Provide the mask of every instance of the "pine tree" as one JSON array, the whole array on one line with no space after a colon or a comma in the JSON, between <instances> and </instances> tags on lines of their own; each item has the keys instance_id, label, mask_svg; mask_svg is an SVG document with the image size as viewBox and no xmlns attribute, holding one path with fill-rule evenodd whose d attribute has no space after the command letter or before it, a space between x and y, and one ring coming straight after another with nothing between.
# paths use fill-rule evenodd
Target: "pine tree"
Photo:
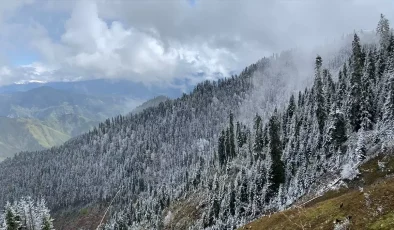
<instances>
[{"instance_id":1,"label":"pine tree","mask_svg":"<svg viewBox=\"0 0 394 230\"><path fill-rule=\"evenodd\" d=\"M237 120L236 127L236 136L237 144L238 148L242 147L242 145L243 145L241 136L242 136L240 124Z\"/></svg>"},{"instance_id":2,"label":"pine tree","mask_svg":"<svg viewBox=\"0 0 394 230\"><path fill-rule=\"evenodd\" d=\"M226 154L225 137L225 133L226 132L222 131L220 136L219 139L218 150L218 154L219 164L221 167L226 164Z\"/></svg>"},{"instance_id":3,"label":"pine tree","mask_svg":"<svg viewBox=\"0 0 394 230\"><path fill-rule=\"evenodd\" d=\"M231 160L231 139L230 130L231 129L227 128L225 134L225 150L226 162L232 161Z\"/></svg>"},{"instance_id":4,"label":"pine tree","mask_svg":"<svg viewBox=\"0 0 394 230\"><path fill-rule=\"evenodd\" d=\"M336 150L347 140L346 127L346 120L344 115L340 110L336 110L332 115L332 123L328 131L329 136L331 141L329 142L333 144L334 147L334 150Z\"/></svg>"},{"instance_id":5,"label":"pine tree","mask_svg":"<svg viewBox=\"0 0 394 230\"><path fill-rule=\"evenodd\" d=\"M241 127L241 125L238 121L236 124L236 131L237 129L236 134L237 144L238 148L244 147L242 146L247 143L247 134L245 130L246 129L245 127Z\"/></svg>"},{"instance_id":6,"label":"pine tree","mask_svg":"<svg viewBox=\"0 0 394 230\"><path fill-rule=\"evenodd\" d=\"M388 19L382 14L381 13L380 19L377 26L376 32L379 37L380 41L379 43L381 48L385 49L388 45L390 33L390 27Z\"/></svg>"},{"instance_id":7,"label":"pine tree","mask_svg":"<svg viewBox=\"0 0 394 230\"><path fill-rule=\"evenodd\" d=\"M42 226L41 230L51 230L55 229L53 227L52 220L48 217L44 217L42 222ZM125 229L127 228L122 228L124 229ZM117 228L120 229L121 229L121 228Z\"/></svg>"},{"instance_id":8,"label":"pine tree","mask_svg":"<svg viewBox=\"0 0 394 230\"><path fill-rule=\"evenodd\" d=\"M392 35L391 37L388 51L389 51L388 55L387 66L385 73L387 79L385 91L385 97L386 99L384 104L383 115L383 120L386 122L392 122L394 118L394 36Z\"/></svg>"},{"instance_id":9,"label":"pine tree","mask_svg":"<svg viewBox=\"0 0 394 230\"><path fill-rule=\"evenodd\" d=\"M10 205L8 203L6 210L6 215L5 219L6 225L6 230L18 230L20 226L19 222L16 219L16 213L15 215L14 211Z\"/></svg>"},{"instance_id":10,"label":"pine tree","mask_svg":"<svg viewBox=\"0 0 394 230\"><path fill-rule=\"evenodd\" d=\"M209 213L209 217L208 226L212 226L218 218L219 217L220 209L220 204L218 198L215 196L213 199L211 207Z\"/></svg>"},{"instance_id":11,"label":"pine tree","mask_svg":"<svg viewBox=\"0 0 394 230\"><path fill-rule=\"evenodd\" d=\"M229 207L230 213L233 217L235 215L236 211L236 196L233 186L231 188L230 194Z\"/></svg>"},{"instance_id":12,"label":"pine tree","mask_svg":"<svg viewBox=\"0 0 394 230\"><path fill-rule=\"evenodd\" d=\"M346 98L347 92L347 83L346 74L344 73L346 70L346 63L343 68L343 71L339 71L338 77L338 81L336 89L337 95L335 101L335 106L337 109L341 109L345 103L344 102Z\"/></svg>"},{"instance_id":13,"label":"pine tree","mask_svg":"<svg viewBox=\"0 0 394 230\"><path fill-rule=\"evenodd\" d=\"M328 69L324 69L323 72L323 82L324 88L325 108L325 113L327 114L325 122L325 124L328 117L328 116L332 110L335 110L336 105L335 100L336 102L335 94L336 96L335 88L335 84L333 80L330 72Z\"/></svg>"},{"instance_id":14,"label":"pine tree","mask_svg":"<svg viewBox=\"0 0 394 230\"><path fill-rule=\"evenodd\" d=\"M290 98L289 103L287 110L287 113L286 111L288 119L291 120L292 116L293 117L296 107L295 98L293 94L292 94Z\"/></svg>"},{"instance_id":15,"label":"pine tree","mask_svg":"<svg viewBox=\"0 0 394 230\"><path fill-rule=\"evenodd\" d=\"M322 59L320 56L317 56L315 64L315 79L313 88L314 92L315 106L315 112L319 128L320 134L323 134L324 126L326 118L326 109L325 100L324 96L322 79L321 75Z\"/></svg>"},{"instance_id":16,"label":"pine tree","mask_svg":"<svg viewBox=\"0 0 394 230\"><path fill-rule=\"evenodd\" d=\"M231 159L235 158L236 154L235 147L235 142L234 127L233 114L234 113L230 112L229 119L229 136L230 152L229 154Z\"/></svg>"},{"instance_id":17,"label":"pine tree","mask_svg":"<svg viewBox=\"0 0 394 230\"><path fill-rule=\"evenodd\" d=\"M262 120L260 116L256 114L254 121L255 137L253 148L256 155L256 158L258 158L261 156L263 148L263 139L262 124Z\"/></svg>"},{"instance_id":18,"label":"pine tree","mask_svg":"<svg viewBox=\"0 0 394 230\"><path fill-rule=\"evenodd\" d=\"M374 91L373 91L375 83L375 62L373 54L371 50L367 58L364 72L363 77L361 82L362 84L362 88L360 104L361 116L361 127L365 130L371 130L375 121L376 110L375 107L375 101L374 103L375 98Z\"/></svg>"},{"instance_id":19,"label":"pine tree","mask_svg":"<svg viewBox=\"0 0 394 230\"><path fill-rule=\"evenodd\" d=\"M239 198L242 203L247 203L248 201L248 183L247 179L246 172L243 168L241 171L241 179L239 188L240 188Z\"/></svg>"},{"instance_id":20,"label":"pine tree","mask_svg":"<svg viewBox=\"0 0 394 230\"><path fill-rule=\"evenodd\" d=\"M358 131L361 126L360 112L361 96L361 91L362 93L361 87L362 69L363 65L361 62L361 55L362 57L361 51L360 40L357 34L354 34L354 39L352 43L352 56L351 61L352 71L350 81L350 92L348 102L348 114L349 118L353 131Z\"/></svg>"},{"instance_id":21,"label":"pine tree","mask_svg":"<svg viewBox=\"0 0 394 230\"><path fill-rule=\"evenodd\" d=\"M285 169L284 164L281 159L282 155L282 146L280 138L280 125L276 109L275 110L274 115L270 118L269 123L269 133L270 141L269 146L272 163L271 164L269 176L269 187L267 192L266 201L269 201L278 191L281 184L285 182Z\"/></svg>"}]
</instances>

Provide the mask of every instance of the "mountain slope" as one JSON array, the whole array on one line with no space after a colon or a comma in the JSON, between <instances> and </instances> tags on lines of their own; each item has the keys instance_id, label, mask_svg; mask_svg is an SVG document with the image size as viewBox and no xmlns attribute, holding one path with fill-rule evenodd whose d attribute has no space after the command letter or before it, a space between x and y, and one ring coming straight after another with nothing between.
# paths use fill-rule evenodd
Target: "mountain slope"
<instances>
[{"instance_id":1,"label":"mountain slope","mask_svg":"<svg viewBox=\"0 0 394 230\"><path fill-rule=\"evenodd\" d=\"M113 202L109 220L103 228L112 229L130 228L135 229L231 229L242 225L262 215L283 210L308 195L318 193L332 183L354 178L357 174L357 166L378 152L384 153L388 148L393 146L394 94L394 35L387 41L381 39L380 43L363 44L355 33L349 55L338 60L343 60L339 69L330 69L320 56L315 58L315 74L308 79L313 84L294 95L291 87L286 85L286 79L292 79L301 72L296 64L298 56L291 52L263 59L248 67L237 76L215 82L206 81L197 85L193 92L175 100L168 100L140 113L108 119L90 132L72 139L61 146L38 152L22 153L0 164L0 184L0 204L25 195L44 196L53 212L60 213L66 209L76 212L82 208Z\"/></svg>"},{"instance_id":2,"label":"mountain slope","mask_svg":"<svg viewBox=\"0 0 394 230\"><path fill-rule=\"evenodd\" d=\"M394 215L394 156L388 152L370 160L359 167L360 175L353 181L347 182L347 185L328 192L322 196L307 203L299 205L285 211L276 213L269 216L265 216L242 227L239 229L253 229L257 230L270 229L325 229L330 230L341 225L353 229L394 229L394 223L393 219Z\"/></svg>"},{"instance_id":3,"label":"mountain slope","mask_svg":"<svg viewBox=\"0 0 394 230\"><path fill-rule=\"evenodd\" d=\"M0 161L6 158L11 156L17 152L29 150L39 150L61 144L68 140L70 136L53 129L43 124L39 121L30 119L16 119L4 117L0 117L0 126L2 131L0 133Z\"/></svg>"}]
</instances>

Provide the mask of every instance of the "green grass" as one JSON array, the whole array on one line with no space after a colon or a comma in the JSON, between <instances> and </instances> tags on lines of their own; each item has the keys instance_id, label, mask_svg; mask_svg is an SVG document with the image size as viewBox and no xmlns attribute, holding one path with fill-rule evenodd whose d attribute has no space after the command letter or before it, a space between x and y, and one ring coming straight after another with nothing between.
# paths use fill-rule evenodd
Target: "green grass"
<instances>
[{"instance_id":1,"label":"green grass","mask_svg":"<svg viewBox=\"0 0 394 230\"><path fill-rule=\"evenodd\" d=\"M9 157L18 152L23 151L31 151L43 149L62 144L70 138L70 135L65 134L50 127L37 120L29 119L17 119L4 117L0 117L0 125L1 129L0 136L0 161L4 160L7 157Z\"/></svg>"},{"instance_id":2,"label":"green grass","mask_svg":"<svg viewBox=\"0 0 394 230\"><path fill-rule=\"evenodd\" d=\"M34 122L30 120L27 120L24 122L26 127L34 138L36 139L39 144L45 148L49 148L56 145L59 145L70 139L70 136L54 129L50 127L44 125L40 123Z\"/></svg>"},{"instance_id":3,"label":"green grass","mask_svg":"<svg viewBox=\"0 0 394 230\"><path fill-rule=\"evenodd\" d=\"M368 226L369 229L374 230L386 230L384 229L390 230L394 229L394 212L387 213L389 214L384 215L376 221L372 223Z\"/></svg>"}]
</instances>

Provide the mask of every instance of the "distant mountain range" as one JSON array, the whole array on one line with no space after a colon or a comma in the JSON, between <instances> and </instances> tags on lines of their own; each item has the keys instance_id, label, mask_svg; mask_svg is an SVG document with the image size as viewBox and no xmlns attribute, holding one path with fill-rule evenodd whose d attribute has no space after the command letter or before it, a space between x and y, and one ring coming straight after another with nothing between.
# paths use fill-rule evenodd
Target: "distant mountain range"
<instances>
[{"instance_id":1,"label":"distant mountain range","mask_svg":"<svg viewBox=\"0 0 394 230\"><path fill-rule=\"evenodd\" d=\"M38 150L61 144L68 140L71 136L67 134L50 127L46 125L42 122L38 120L21 118L14 118L0 117L0 126L2 131L0 133L0 161L4 160L5 158L13 155L17 152L31 150L29 151Z\"/></svg>"},{"instance_id":2,"label":"distant mountain range","mask_svg":"<svg viewBox=\"0 0 394 230\"><path fill-rule=\"evenodd\" d=\"M61 144L73 137L88 131L100 122L110 117L131 112L137 105L142 103L144 99L134 99L130 96L127 96L125 91L120 95L111 94L114 88L109 87L99 95L100 91L99 88L84 82L80 83L69 84L55 83L59 88L64 90L57 89L38 83L31 83L24 85L16 85L1 87L0 102L0 161L21 151L28 151L39 150ZM162 101L169 98L163 96L158 96L136 108L133 112L135 113L149 107L157 105ZM93 93L93 95L82 94L82 87L77 87L85 84L87 92Z\"/></svg>"},{"instance_id":3,"label":"distant mountain range","mask_svg":"<svg viewBox=\"0 0 394 230\"><path fill-rule=\"evenodd\" d=\"M184 92L190 91L192 89L179 86L150 86L126 80L117 80L97 79L74 82L35 82L17 83L0 87L0 161L21 151L28 151L39 150L61 144L71 138L87 131L107 118L131 112L138 113L149 107L156 106L167 99L179 97Z\"/></svg>"},{"instance_id":4,"label":"distant mountain range","mask_svg":"<svg viewBox=\"0 0 394 230\"><path fill-rule=\"evenodd\" d=\"M15 84L4 86L0 86L0 94L7 93L22 92L44 86L48 86L55 89L64 90L75 93L91 95L111 95L126 96L134 98L147 99L162 95L165 95L171 98L179 97L182 93L190 91L192 87L185 87L180 85L168 87L169 86L147 86L142 83L138 83L126 80L116 80L99 79L95 80L90 80L74 82L49 82L45 83L35 82L31 82L23 84Z\"/></svg>"}]
</instances>

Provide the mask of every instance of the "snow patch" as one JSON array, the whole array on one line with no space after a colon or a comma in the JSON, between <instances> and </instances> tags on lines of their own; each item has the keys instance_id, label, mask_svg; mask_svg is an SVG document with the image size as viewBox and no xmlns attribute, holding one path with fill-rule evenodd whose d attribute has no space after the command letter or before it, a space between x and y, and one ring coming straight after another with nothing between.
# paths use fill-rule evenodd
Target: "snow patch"
<instances>
[{"instance_id":1,"label":"snow patch","mask_svg":"<svg viewBox=\"0 0 394 230\"><path fill-rule=\"evenodd\" d=\"M351 180L355 178L359 173L359 171L356 164L351 163L347 163L342 167L341 176L342 179L347 179Z\"/></svg>"},{"instance_id":2,"label":"snow patch","mask_svg":"<svg viewBox=\"0 0 394 230\"><path fill-rule=\"evenodd\" d=\"M337 223L335 224L334 229L335 230L344 230L348 229L349 224L350 226L350 221L347 219L346 218L343 222Z\"/></svg>"},{"instance_id":3,"label":"snow patch","mask_svg":"<svg viewBox=\"0 0 394 230\"><path fill-rule=\"evenodd\" d=\"M166 226L170 223L173 218L173 215L171 211L168 211L168 212L164 219L164 225Z\"/></svg>"}]
</instances>

